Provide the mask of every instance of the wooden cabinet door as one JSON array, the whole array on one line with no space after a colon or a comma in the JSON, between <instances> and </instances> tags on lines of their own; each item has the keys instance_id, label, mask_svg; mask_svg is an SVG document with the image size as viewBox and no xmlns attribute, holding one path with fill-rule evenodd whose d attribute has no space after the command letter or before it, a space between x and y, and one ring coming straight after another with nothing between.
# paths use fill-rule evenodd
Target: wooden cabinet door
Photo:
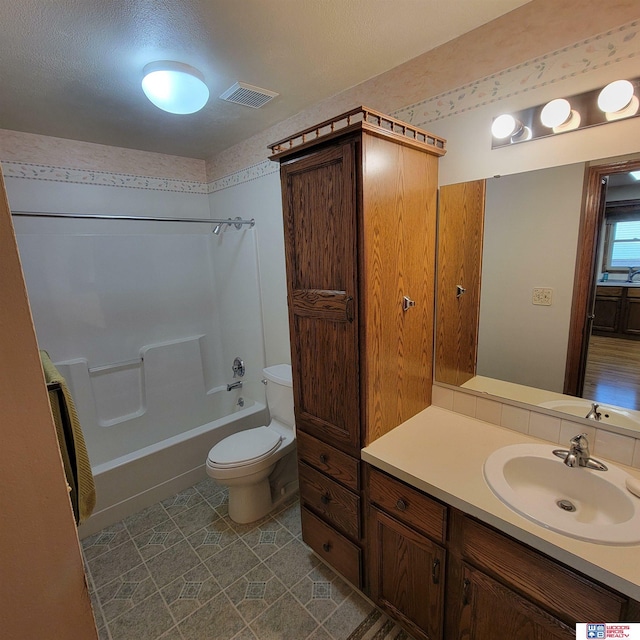
<instances>
[{"instance_id":1,"label":"wooden cabinet door","mask_svg":"<svg viewBox=\"0 0 640 640\"><path fill-rule=\"evenodd\" d=\"M424 640L435 640L442 637L445 569L445 550L438 545L375 508L370 508L371 523L371 595L373 600L393 617L404 623L415 637Z\"/></svg>"},{"instance_id":2,"label":"wooden cabinet door","mask_svg":"<svg viewBox=\"0 0 640 640\"><path fill-rule=\"evenodd\" d=\"M296 423L297 428L354 455L358 454L360 441L357 280L355 145L347 141L318 151L308 156L282 164L281 169L289 314L291 338Z\"/></svg>"},{"instance_id":3,"label":"wooden cabinet door","mask_svg":"<svg viewBox=\"0 0 640 640\"><path fill-rule=\"evenodd\" d=\"M471 182L445 186L440 189L438 223L438 243L437 252L438 270L435 339L435 380L459 386L475 376L477 352L485 198L485 180Z\"/></svg>"},{"instance_id":4,"label":"wooden cabinet door","mask_svg":"<svg viewBox=\"0 0 640 640\"><path fill-rule=\"evenodd\" d=\"M514 592L483 573L463 564L463 578L460 595L462 602L457 638L461 640L493 640L497 638L508 638L512 640L575 640L575 629L571 628Z\"/></svg>"},{"instance_id":5,"label":"wooden cabinet door","mask_svg":"<svg viewBox=\"0 0 640 640\"><path fill-rule=\"evenodd\" d=\"M619 330L619 325L621 306L621 297L617 296L610 296L598 295L595 300L594 313L594 319L592 329L594 331L610 333L617 333Z\"/></svg>"},{"instance_id":6,"label":"wooden cabinet door","mask_svg":"<svg viewBox=\"0 0 640 640\"><path fill-rule=\"evenodd\" d=\"M362 374L366 425L363 444L367 445L430 405L431 401L436 209L437 177L437 158L420 150L366 133L363 137L361 235L361 292L363 368Z\"/></svg>"},{"instance_id":7,"label":"wooden cabinet door","mask_svg":"<svg viewBox=\"0 0 640 640\"><path fill-rule=\"evenodd\" d=\"M640 289L628 288L626 292L625 317L624 324L624 334L635 336L640 336Z\"/></svg>"}]
</instances>

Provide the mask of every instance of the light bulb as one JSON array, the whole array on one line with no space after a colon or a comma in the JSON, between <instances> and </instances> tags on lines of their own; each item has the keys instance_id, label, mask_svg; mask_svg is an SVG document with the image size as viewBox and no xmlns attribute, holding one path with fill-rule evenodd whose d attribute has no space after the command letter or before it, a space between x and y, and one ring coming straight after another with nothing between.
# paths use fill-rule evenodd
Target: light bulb
<instances>
[{"instance_id":1,"label":"light bulb","mask_svg":"<svg viewBox=\"0 0 640 640\"><path fill-rule=\"evenodd\" d=\"M514 117L509 114L502 114L494 119L491 130L493 136L498 139L503 139L511 136L518 128L518 123Z\"/></svg>"},{"instance_id":2,"label":"light bulb","mask_svg":"<svg viewBox=\"0 0 640 640\"><path fill-rule=\"evenodd\" d=\"M555 99L546 104L541 113L540 117L542 124L546 127L551 128L558 127L566 122L571 116L571 106L568 100L560 98L561 99Z\"/></svg>"},{"instance_id":3,"label":"light bulb","mask_svg":"<svg viewBox=\"0 0 640 640\"><path fill-rule=\"evenodd\" d=\"M606 85L599 94L597 103L600 110L606 113L614 113L626 108L631 101L634 95L634 88L632 83L626 80L617 80Z\"/></svg>"}]
</instances>

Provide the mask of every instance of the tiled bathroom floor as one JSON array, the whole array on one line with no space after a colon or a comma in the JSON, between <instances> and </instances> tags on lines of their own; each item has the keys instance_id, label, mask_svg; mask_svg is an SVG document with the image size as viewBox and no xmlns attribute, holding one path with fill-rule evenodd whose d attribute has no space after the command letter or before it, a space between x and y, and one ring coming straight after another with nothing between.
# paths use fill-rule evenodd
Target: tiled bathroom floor
<instances>
[{"instance_id":1,"label":"tiled bathroom floor","mask_svg":"<svg viewBox=\"0 0 640 640\"><path fill-rule=\"evenodd\" d=\"M297 500L253 525L238 525L227 517L227 493L211 480L206 480L172 497L152 506L86 539L82 542L88 579L100 640L345 640L373 610L373 606L315 557L301 540L299 505Z\"/></svg>"}]
</instances>

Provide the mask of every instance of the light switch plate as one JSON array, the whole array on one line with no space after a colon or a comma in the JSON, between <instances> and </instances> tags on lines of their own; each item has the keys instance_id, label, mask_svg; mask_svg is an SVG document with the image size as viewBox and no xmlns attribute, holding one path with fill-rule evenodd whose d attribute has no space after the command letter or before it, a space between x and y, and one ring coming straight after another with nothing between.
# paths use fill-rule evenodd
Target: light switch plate
<instances>
[{"instance_id":1,"label":"light switch plate","mask_svg":"<svg viewBox=\"0 0 640 640\"><path fill-rule=\"evenodd\" d=\"M532 304L536 305L549 306L552 304L552 294L553 290L550 288L533 288Z\"/></svg>"}]
</instances>

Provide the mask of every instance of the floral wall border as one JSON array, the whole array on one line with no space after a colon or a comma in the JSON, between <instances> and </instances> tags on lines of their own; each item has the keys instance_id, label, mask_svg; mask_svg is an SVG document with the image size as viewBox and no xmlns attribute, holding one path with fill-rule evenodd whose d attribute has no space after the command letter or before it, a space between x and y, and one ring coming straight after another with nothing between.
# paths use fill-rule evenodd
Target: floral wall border
<instances>
[{"instance_id":1,"label":"floral wall border","mask_svg":"<svg viewBox=\"0 0 640 640\"><path fill-rule=\"evenodd\" d=\"M202 182L140 176L134 175L89 170L65 168L27 163L21 163L2 161L2 167L5 178L15 178L50 181L64 183L139 189L206 195L208 193L206 184Z\"/></svg>"},{"instance_id":2,"label":"floral wall border","mask_svg":"<svg viewBox=\"0 0 640 640\"><path fill-rule=\"evenodd\" d=\"M546 54L444 93L396 110L391 115L414 125L421 126L529 91L607 66L640 55L639 21L633 21L606 32Z\"/></svg>"}]
</instances>

